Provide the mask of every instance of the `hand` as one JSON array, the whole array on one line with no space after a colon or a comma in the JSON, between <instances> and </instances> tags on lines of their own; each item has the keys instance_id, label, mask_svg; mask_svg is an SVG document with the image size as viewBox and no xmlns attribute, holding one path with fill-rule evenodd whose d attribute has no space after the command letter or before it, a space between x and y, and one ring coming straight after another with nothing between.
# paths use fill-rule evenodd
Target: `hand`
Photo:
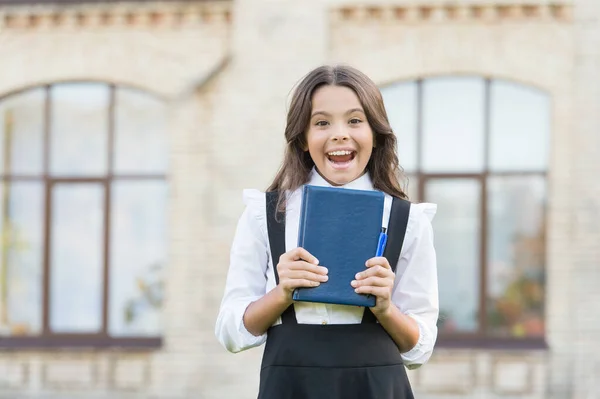
<instances>
[{"instance_id":1,"label":"hand","mask_svg":"<svg viewBox=\"0 0 600 399\"><path fill-rule=\"evenodd\" d=\"M385 257L375 257L368 260L366 263L367 270L356 274L356 280L352 281L351 285L355 288L355 292L363 294L371 294L376 296L376 306L369 309L377 316L385 313L389 310L391 303L391 296L395 275L388 261Z\"/></svg>"},{"instance_id":2,"label":"hand","mask_svg":"<svg viewBox=\"0 0 600 399\"><path fill-rule=\"evenodd\" d=\"M291 302L294 289L301 287L315 287L328 280L327 271L326 267L318 266L318 260L305 249L298 247L285 253L281 256L277 265L277 270L279 277L279 284L277 288L281 290L286 300Z\"/></svg>"}]
</instances>

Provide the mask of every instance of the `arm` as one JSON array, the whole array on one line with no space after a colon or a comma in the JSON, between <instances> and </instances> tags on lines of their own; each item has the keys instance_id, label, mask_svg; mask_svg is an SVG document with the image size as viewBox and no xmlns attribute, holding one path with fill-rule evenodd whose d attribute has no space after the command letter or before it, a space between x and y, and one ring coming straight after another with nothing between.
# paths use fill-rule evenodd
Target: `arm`
<instances>
[{"instance_id":1,"label":"arm","mask_svg":"<svg viewBox=\"0 0 600 399\"><path fill-rule=\"evenodd\" d=\"M264 334L267 330L277 319L292 303L291 299L286 298L279 285L277 286L260 299L250 304L246 310L243 318L245 326L249 332L256 336Z\"/></svg>"},{"instance_id":2,"label":"arm","mask_svg":"<svg viewBox=\"0 0 600 399\"><path fill-rule=\"evenodd\" d=\"M260 215L255 214L247 207L238 224L232 246L230 264L223 298L216 323L215 332L218 340L227 350L234 353L263 344L266 340L266 331L292 302L292 292L297 287L313 287L326 280L327 268L317 266L318 261L304 249L298 248L289 251L282 256L277 267L280 278L280 284L266 294L267 268L269 258L268 243L266 236L266 227L261 224Z\"/></svg>"},{"instance_id":3,"label":"arm","mask_svg":"<svg viewBox=\"0 0 600 399\"><path fill-rule=\"evenodd\" d=\"M323 267L317 266L318 260L308 252L302 248L295 248L282 255L278 264L277 269L280 279L279 284L265 296L249 305L244 316L244 323L247 329L256 335L263 334L287 308L293 303L292 296L294 289L298 287L316 287L323 281L327 281L327 269Z\"/></svg>"},{"instance_id":4,"label":"arm","mask_svg":"<svg viewBox=\"0 0 600 399\"><path fill-rule=\"evenodd\" d=\"M370 259L366 262L367 270L356 275L356 280L352 282L352 285L358 293L375 295L377 298L376 305L370 309L378 320L395 342L401 352L406 352L410 350L417 344L419 337L419 326L412 318L402 313L398 307L392 301L392 288L394 284L394 274L387 259L383 257L375 257Z\"/></svg>"},{"instance_id":5,"label":"arm","mask_svg":"<svg viewBox=\"0 0 600 399\"><path fill-rule=\"evenodd\" d=\"M403 360L409 369L417 368L426 363L432 354L437 337L437 324L439 313L437 262L431 220L435 213L435 205L429 204L414 205L418 209L410 233L414 239L401 257L396 270L403 273L396 280L396 285L392 294L392 301L400 311L415 321L419 331L418 340L412 349L402 353Z\"/></svg>"},{"instance_id":6,"label":"arm","mask_svg":"<svg viewBox=\"0 0 600 399\"><path fill-rule=\"evenodd\" d=\"M401 352L404 353L414 348L418 341L419 337L419 328L415 320L401 312L395 304L391 303L387 310L380 313L375 314L378 320L395 342Z\"/></svg>"},{"instance_id":7,"label":"arm","mask_svg":"<svg viewBox=\"0 0 600 399\"><path fill-rule=\"evenodd\" d=\"M229 270L227 276L225 290L215 327L215 334L220 343L229 351L235 353L263 344L266 339L265 335L254 335L247 330L243 321L243 316L249 304L261 298L266 292L268 256L268 252L265 240L265 233L261 230L260 221L248 206L244 211L238 223L231 249Z\"/></svg>"},{"instance_id":8,"label":"arm","mask_svg":"<svg viewBox=\"0 0 600 399\"><path fill-rule=\"evenodd\" d=\"M433 236L430 218L423 210L431 204L414 205L414 213L411 217L410 229L407 233L406 249L403 249L403 254L399 260L395 277L386 258L372 258L367 263L368 269L359 276L358 282L353 284L361 292L377 295L377 305L371 309L381 324L395 341L408 368L416 368L425 363L431 355L437 335L437 320L439 312L436 257L433 242Z\"/></svg>"}]
</instances>

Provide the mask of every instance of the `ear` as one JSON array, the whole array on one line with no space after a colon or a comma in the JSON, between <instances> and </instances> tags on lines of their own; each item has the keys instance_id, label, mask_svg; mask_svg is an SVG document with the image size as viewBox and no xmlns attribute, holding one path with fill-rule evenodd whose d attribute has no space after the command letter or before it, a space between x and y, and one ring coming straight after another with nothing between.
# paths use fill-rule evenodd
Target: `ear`
<instances>
[{"instance_id":1,"label":"ear","mask_svg":"<svg viewBox=\"0 0 600 399\"><path fill-rule=\"evenodd\" d=\"M308 144L306 138L305 138L300 142L300 146L302 150L302 151L306 152L310 149L308 149Z\"/></svg>"}]
</instances>

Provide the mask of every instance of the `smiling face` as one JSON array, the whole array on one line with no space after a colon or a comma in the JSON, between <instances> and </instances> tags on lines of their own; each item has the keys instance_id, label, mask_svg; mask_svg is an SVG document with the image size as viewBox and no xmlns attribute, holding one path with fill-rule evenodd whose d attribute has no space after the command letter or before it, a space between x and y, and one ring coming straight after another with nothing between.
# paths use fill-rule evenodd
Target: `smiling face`
<instances>
[{"instance_id":1,"label":"smiling face","mask_svg":"<svg viewBox=\"0 0 600 399\"><path fill-rule=\"evenodd\" d=\"M364 174L373 149L373 132L368 122L363 108L355 92L347 86L324 85L313 92L311 117L306 136L307 148L318 172L332 185L344 185L356 179Z\"/></svg>"}]
</instances>

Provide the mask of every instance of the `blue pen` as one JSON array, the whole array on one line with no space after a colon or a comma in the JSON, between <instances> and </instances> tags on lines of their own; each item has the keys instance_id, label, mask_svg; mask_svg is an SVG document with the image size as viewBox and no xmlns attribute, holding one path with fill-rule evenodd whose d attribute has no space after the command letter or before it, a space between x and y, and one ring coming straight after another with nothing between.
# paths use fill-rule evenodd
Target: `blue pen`
<instances>
[{"instance_id":1,"label":"blue pen","mask_svg":"<svg viewBox=\"0 0 600 399\"><path fill-rule=\"evenodd\" d=\"M383 256L383 255L387 241L386 227L382 227L382 230L379 236L379 239L376 253L375 257L379 257Z\"/></svg>"}]
</instances>

